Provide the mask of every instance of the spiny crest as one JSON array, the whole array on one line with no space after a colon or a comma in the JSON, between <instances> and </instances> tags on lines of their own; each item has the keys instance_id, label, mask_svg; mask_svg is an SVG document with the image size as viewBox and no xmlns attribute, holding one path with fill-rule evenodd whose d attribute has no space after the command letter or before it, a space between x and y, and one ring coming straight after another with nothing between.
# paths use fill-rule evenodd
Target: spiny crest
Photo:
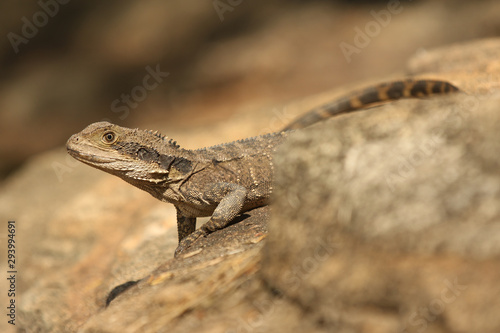
<instances>
[{"instance_id":1,"label":"spiny crest","mask_svg":"<svg viewBox=\"0 0 500 333\"><path fill-rule=\"evenodd\" d=\"M209 149L225 149L228 145L239 144L244 144L258 142L268 142L268 141L273 139L274 138L278 138L278 139L287 137L289 133L287 132L281 131L283 132L279 132L269 133L265 134L247 138L237 140L230 142L215 145L207 147L196 149L199 151L203 151Z\"/></svg>"},{"instance_id":2,"label":"spiny crest","mask_svg":"<svg viewBox=\"0 0 500 333\"><path fill-rule=\"evenodd\" d=\"M159 138L164 141L168 144L174 148L180 148L180 147L177 143L177 142L170 138L170 139L166 136L161 134L159 131L145 130L147 132Z\"/></svg>"},{"instance_id":3,"label":"spiny crest","mask_svg":"<svg viewBox=\"0 0 500 333\"><path fill-rule=\"evenodd\" d=\"M154 135L163 140L166 140L167 138L167 137L163 135L156 130L157 131L147 130L145 131L153 135Z\"/></svg>"},{"instance_id":4,"label":"spiny crest","mask_svg":"<svg viewBox=\"0 0 500 333\"><path fill-rule=\"evenodd\" d=\"M176 141L173 141L173 139L169 139L168 144L169 144L174 147L176 148L180 148L180 144L179 146Z\"/></svg>"}]
</instances>

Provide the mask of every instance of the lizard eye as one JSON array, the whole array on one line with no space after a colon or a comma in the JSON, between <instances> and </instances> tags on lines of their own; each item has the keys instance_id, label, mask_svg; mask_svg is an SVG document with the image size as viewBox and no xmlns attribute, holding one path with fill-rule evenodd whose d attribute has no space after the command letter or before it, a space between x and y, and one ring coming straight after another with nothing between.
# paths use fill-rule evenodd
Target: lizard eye
<instances>
[{"instance_id":1,"label":"lizard eye","mask_svg":"<svg viewBox=\"0 0 500 333\"><path fill-rule=\"evenodd\" d=\"M102 141L105 143L110 144L116 141L116 136L114 132L109 131L105 133L104 133L102 137Z\"/></svg>"}]
</instances>

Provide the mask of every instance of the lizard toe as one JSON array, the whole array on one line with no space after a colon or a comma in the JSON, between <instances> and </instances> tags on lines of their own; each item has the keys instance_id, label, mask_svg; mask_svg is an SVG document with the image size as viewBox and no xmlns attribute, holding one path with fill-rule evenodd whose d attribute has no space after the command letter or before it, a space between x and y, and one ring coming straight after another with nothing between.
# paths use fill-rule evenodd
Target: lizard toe
<instances>
[{"instance_id":1,"label":"lizard toe","mask_svg":"<svg viewBox=\"0 0 500 333\"><path fill-rule=\"evenodd\" d=\"M187 249L189 249L192 245L194 243L199 239L206 236L206 232L202 229L198 229L180 241L178 246L175 251L174 256L175 258L179 258L181 255L185 253Z\"/></svg>"}]
</instances>

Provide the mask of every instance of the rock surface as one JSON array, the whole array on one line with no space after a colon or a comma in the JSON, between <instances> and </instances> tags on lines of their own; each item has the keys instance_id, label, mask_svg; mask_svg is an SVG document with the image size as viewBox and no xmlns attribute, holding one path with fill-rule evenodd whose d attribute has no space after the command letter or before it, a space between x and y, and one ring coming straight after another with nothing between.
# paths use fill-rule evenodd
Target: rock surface
<instances>
[{"instance_id":1,"label":"rock surface","mask_svg":"<svg viewBox=\"0 0 500 333\"><path fill-rule=\"evenodd\" d=\"M496 315L500 310L500 287L497 282L500 277L500 180L498 152L500 148L500 97L478 102L471 109L471 96L459 96L448 99L403 103L373 113L345 118L299 133L283 146L277 157L276 201L273 207L274 213L262 264L264 280L279 290L328 327L337 326L341 332L351 330L358 332L421 332L424 328L434 332L499 332L500 320Z\"/></svg>"},{"instance_id":2,"label":"rock surface","mask_svg":"<svg viewBox=\"0 0 500 333\"><path fill-rule=\"evenodd\" d=\"M474 332L499 332L498 267L500 208L499 137L500 115L498 55L500 40L491 39L430 51L409 61L412 75L448 79L469 94L421 100L406 100L337 118L294 135L276 157L277 179L271 221L267 227L269 208L255 209L241 217L241 221L204 239L195 255L177 261L171 258L177 242L174 209L117 179L66 158L62 148L39 156L7 180L0 192L0 216L6 220L10 211L17 211L20 271L19 326L22 332L321 332ZM111 289L137 279L141 281L119 294L106 309L105 302ZM328 96L311 97L311 104Z\"/></svg>"},{"instance_id":3,"label":"rock surface","mask_svg":"<svg viewBox=\"0 0 500 333\"><path fill-rule=\"evenodd\" d=\"M433 100L402 101L359 114L338 118L298 133L282 146L276 157L276 190L269 236L263 253L262 272L263 280L301 308L303 315L329 329L335 327L337 332L500 332L500 287L497 282L500 277L499 257L500 253L500 98L498 86L500 78L497 56L500 45L498 39L444 48L426 56L413 59L410 63L415 75L432 68L432 73L448 72L468 93ZM460 82L461 73L467 73L468 82ZM427 59L440 59L433 63Z\"/></svg>"}]
</instances>

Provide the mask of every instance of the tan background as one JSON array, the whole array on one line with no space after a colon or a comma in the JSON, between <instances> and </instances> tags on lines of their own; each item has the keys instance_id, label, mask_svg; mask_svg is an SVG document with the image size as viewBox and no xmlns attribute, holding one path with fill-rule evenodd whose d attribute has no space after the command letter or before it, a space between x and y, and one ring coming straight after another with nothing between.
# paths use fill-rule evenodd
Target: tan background
<instances>
[{"instance_id":1,"label":"tan background","mask_svg":"<svg viewBox=\"0 0 500 333\"><path fill-rule=\"evenodd\" d=\"M404 75L404 63L412 55L440 45L482 37L498 36L500 32L500 4L493 0L477 1L455 0L430 1L236 1L219 15L213 3L230 3L222 1L73 1L55 6L53 0L44 2L47 11L34 1L1 2L0 7L0 36L6 36L0 42L0 178L4 177L35 153L62 145L69 136L92 122L105 119L121 125L169 130L199 127L198 133L205 127L221 125L228 116L243 115L244 121L234 123L230 131L214 138L203 138L203 143L212 144L256 134L263 128L277 130L285 121L269 123L270 119L292 101L338 87L348 87L355 82L378 79L399 73ZM171 73L165 80L123 118L124 113L112 111L111 103L141 84L148 66ZM347 61L340 47L342 42L354 45L358 27L363 32L367 26L375 29L364 47ZM40 25L35 35L12 47L13 34L22 37L26 21ZM372 12L380 13L396 8L377 30ZM198 148L200 140L184 144ZM269 117L263 124L257 120L262 117Z\"/></svg>"},{"instance_id":2,"label":"tan background","mask_svg":"<svg viewBox=\"0 0 500 333\"><path fill-rule=\"evenodd\" d=\"M263 291L253 284L240 289L241 279L256 272L260 259L261 236L240 246L257 245L230 262L208 261L190 267L187 275L177 274L174 267L175 284L170 283L172 253L176 246L175 213L171 205L166 205L120 180L74 161L64 152L64 143L69 136L94 121L106 119L124 126L158 129L188 148L215 144L279 129L293 116L343 91L387 79L427 73L451 80L472 95L498 90L498 74L497 41L472 43L435 51L439 47L453 43L498 36L500 32L500 4L496 1L401 1L401 10L348 63L340 48L342 42L355 44L356 31L376 22L372 14L388 10L388 2L284 1L243 1L220 19L211 2L194 1L71 1L65 5L16 53L7 37L9 33L22 34L24 16L30 21L42 8L37 4L26 1L1 4L3 41L0 47L0 158L3 181L0 185L0 220L17 219L21 262L18 283L25 322L40 327L63 327L70 332L83 325L91 329L109 322L112 332L114 315L133 320L122 311L134 308L140 322L144 304L157 310L150 315L162 324L165 306L172 317L182 316L171 309L170 303L185 311L197 307L181 324L188 332L193 322L208 329L213 326L203 318L209 308L212 321L222 325L220 309L231 310L234 304L225 302L232 296L245 301L253 288ZM171 74L123 119L110 108L113 101L141 86L148 66ZM139 304L133 294L125 294L111 311L102 311L103 300L112 287L129 280L144 277L166 262L156 289L146 289ZM226 317L253 320L245 306L237 308ZM267 221L267 215L254 214L256 222ZM150 299L158 290L164 290L153 304ZM0 230L1 246L4 250L5 230ZM2 320L0 330L13 329ZM215 298L219 305L213 308L209 303ZM213 285L227 287L220 292ZM206 301L197 296L210 294ZM392 318L390 327L399 327ZM6 271L2 254L2 272ZM288 304L282 312L288 315ZM193 285L184 283L188 277Z\"/></svg>"}]
</instances>

